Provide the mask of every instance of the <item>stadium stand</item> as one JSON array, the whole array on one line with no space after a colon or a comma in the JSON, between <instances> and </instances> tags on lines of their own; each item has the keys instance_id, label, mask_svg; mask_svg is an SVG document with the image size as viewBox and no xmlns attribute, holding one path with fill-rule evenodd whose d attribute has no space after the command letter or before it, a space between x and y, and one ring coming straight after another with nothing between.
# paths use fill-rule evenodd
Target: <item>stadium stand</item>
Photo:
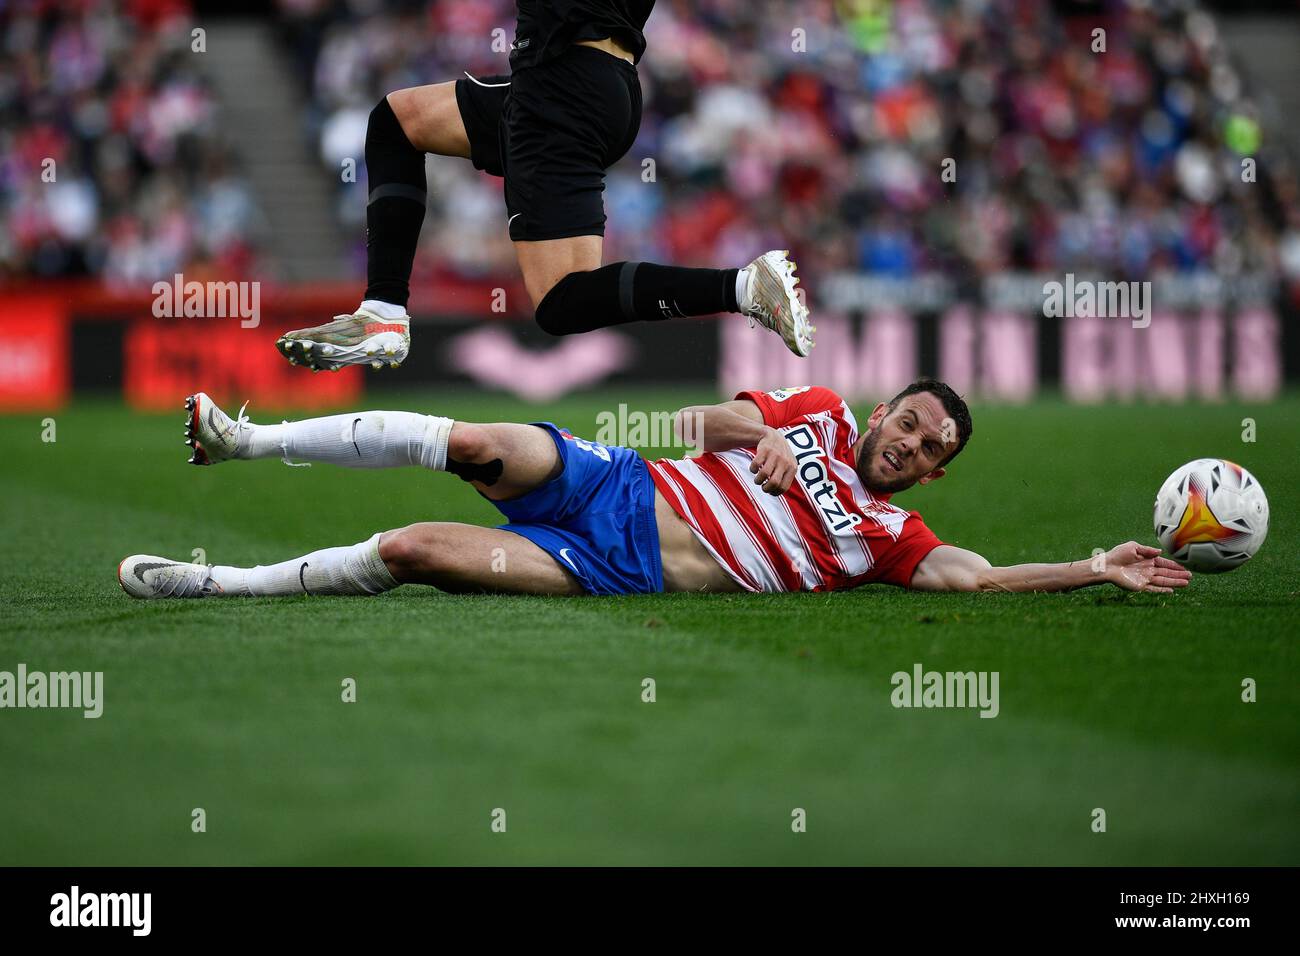
<instances>
[{"instance_id":1,"label":"stadium stand","mask_svg":"<svg viewBox=\"0 0 1300 956\"><path fill-rule=\"evenodd\" d=\"M135 0L129 3L9 3L0 8L0 212L0 275L36 278L93 275L115 284L132 284L172 274L183 267L196 274L242 275L256 268L261 222L257 204L222 136L217 103L191 51L191 12L184 0Z\"/></svg>"},{"instance_id":2,"label":"stadium stand","mask_svg":"<svg viewBox=\"0 0 1300 956\"><path fill-rule=\"evenodd\" d=\"M790 244L809 276L849 269L902 278L937 271L971 282L1001 270L1102 270L1117 277L1147 276L1154 270L1213 270L1222 278L1257 269L1300 279L1300 212L1295 165L1265 134L1266 126L1209 13L1188 2L1100 3L1066 17L1057 5L1002 2L787 3L700 0L658 3L648 26L649 51L640 68L647 106L639 142L608 179L607 259L668 259L690 264L745 260L754 249ZM507 71L506 54L490 47L494 27L512 31L512 4L501 0L425 5L405 3L347 5L311 0L281 2L283 41L311 77L312 119L323 168L362 154L367 111L384 92L404 86ZM420 269L478 274L511 270L511 253L500 225L499 184L459 162L430 162L432 205ZM357 238L353 257L359 262L365 192L338 186L339 216ZM1255 159L1254 182L1242 182L1242 158ZM1105 52L1093 52L1097 28L1105 31ZM944 182L939 171L952 159L955 182Z\"/></svg>"},{"instance_id":3,"label":"stadium stand","mask_svg":"<svg viewBox=\"0 0 1300 956\"><path fill-rule=\"evenodd\" d=\"M1068 16L1051 4L920 2L877 3L701 0L659 3L648 25L649 51L640 68L647 106L638 143L607 180L607 257L701 263L745 261L755 249L790 245L808 278L853 271L903 278L939 273L969 284L1003 270L1099 270L1118 278L1149 275L1153 270L1211 270L1221 278L1262 270L1300 289L1300 203L1296 170L1226 49L1213 17L1190 2L1098 3ZM0 216L0 273L11 277L96 276L123 285L186 272L242 275L267 265L267 219L222 129L220 104L189 45L194 12L186 0L54 4L30 0L0 9ZM363 273L364 140L367 112L384 92L403 86L506 71L514 5L506 0L455 0L435 5L398 0L279 0L276 24L287 78L300 76L306 109L294 120L315 145L319 178L332 182L346 275ZM502 227L499 183L461 162L430 160L431 205L415 276L483 279L514 274L513 255ZM49 158L57 165L57 182L44 189L23 172ZM357 161L360 189L338 173L347 160ZM1096 28L1105 29L1106 52L1092 52ZM1242 159L1255 161L1254 182L1243 182ZM953 182L939 175L952 159Z\"/></svg>"}]
</instances>

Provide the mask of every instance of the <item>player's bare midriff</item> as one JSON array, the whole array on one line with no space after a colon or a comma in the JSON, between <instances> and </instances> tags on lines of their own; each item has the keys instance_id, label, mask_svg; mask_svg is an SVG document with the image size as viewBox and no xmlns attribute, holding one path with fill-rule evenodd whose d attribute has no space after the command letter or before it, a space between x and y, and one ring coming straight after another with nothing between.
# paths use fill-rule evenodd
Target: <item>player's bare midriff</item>
<instances>
[{"instance_id":1,"label":"player's bare midriff","mask_svg":"<svg viewBox=\"0 0 1300 956\"><path fill-rule=\"evenodd\" d=\"M612 38L607 37L596 40L587 40L575 41L577 45L589 46L625 60L630 63L634 63L635 59L633 54Z\"/></svg>"},{"instance_id":2,"label":"player's bare midriff","mask_svg":"<svg viewBox=\"0 0 1300 956\"><path fill-rule=\"evenodd\" d=\"M712 556L681 517L676 512L656 488L655 497L655 510L659 536L665 592L685 591L730 592L743 590Z\"/></svg>"}]
</instances>

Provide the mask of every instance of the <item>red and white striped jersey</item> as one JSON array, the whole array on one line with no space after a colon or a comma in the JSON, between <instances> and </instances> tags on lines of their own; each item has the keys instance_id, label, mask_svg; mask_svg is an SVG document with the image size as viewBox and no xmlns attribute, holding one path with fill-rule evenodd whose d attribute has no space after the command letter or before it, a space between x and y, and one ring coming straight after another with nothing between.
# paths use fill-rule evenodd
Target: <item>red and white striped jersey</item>
<instances>
[{"instance_id":1,"label":"red and white striped jersey","mask_svg":"<svg viewBox=\"0 0 1300 956\"><path fill-rule=\"evenodd\" d=\"M782 496L769 495L754 483L750 470L754 447L704 453L694 458L648 462L656 487L720 564L745 589L758 592L830 591L878 581L908 587L917 564L934 548L942 544L918 515L889 504L889 495L874 495L863 486L855 468L852 449L859 436L854 416L842 398L828 388L807 386L763 392L743 391L735 397L755 402L766 424L781 431L797 461L796 478Z\"/></svg>"}]
</instances>

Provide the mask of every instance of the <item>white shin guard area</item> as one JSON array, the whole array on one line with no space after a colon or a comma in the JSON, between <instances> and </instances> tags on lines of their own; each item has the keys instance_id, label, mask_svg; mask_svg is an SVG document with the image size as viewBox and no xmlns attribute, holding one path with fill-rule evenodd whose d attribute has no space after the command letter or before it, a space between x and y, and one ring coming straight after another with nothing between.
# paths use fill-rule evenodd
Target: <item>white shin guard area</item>
<instances>
[{"instance_id":1,"label":"white shin guard area","mask_svg":"<svg viewBox=\"0 0 1300 956\"><path fill-rule=\"evenodd\" d=\"M280 596L296 594L333 595L372 595L396 588L399 583L394 579L379 555L380 533L354 545L322 549L290 560L267 566L258 566L248 569L217 565L211 568L210 575L221 588L225 596Z\"/></svg>"},{"instance_id":2,"label":"white shin guard area","mask_svg":"<svg viewBox=\"0 0 1300 956\"><path fill-rule=\"evenodd\" d=\"M420 466L434 470L444 470L453 419L396 411L365 411L270 425L248 425L249 435L239 457L252 458L282 457L290 465L296 460L307 463L320 462L359 468L381 468Z\"/></svg>"}]
</instances>

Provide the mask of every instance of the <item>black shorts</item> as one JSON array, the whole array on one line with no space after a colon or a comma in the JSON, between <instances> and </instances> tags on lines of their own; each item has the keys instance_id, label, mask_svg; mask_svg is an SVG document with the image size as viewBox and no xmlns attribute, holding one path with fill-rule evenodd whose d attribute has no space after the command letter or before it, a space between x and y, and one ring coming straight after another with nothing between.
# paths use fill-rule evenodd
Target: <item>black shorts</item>
<instances>
[{"instance_id":1,"label":"black shorts","mask_svg":"<svg viewBox=\"0 0 1300 956\"><path fill-rule=\"evenodd\" d=\"M636 68L630 63L596 48L574 45L558 57L507 76L467 77L456 81L457 104L467 132L474 167L504 178L505 205L510 238L520 242L604 234L604 172L631 148L641 124L642 98Z\"/></svg>"}]
</instances>

